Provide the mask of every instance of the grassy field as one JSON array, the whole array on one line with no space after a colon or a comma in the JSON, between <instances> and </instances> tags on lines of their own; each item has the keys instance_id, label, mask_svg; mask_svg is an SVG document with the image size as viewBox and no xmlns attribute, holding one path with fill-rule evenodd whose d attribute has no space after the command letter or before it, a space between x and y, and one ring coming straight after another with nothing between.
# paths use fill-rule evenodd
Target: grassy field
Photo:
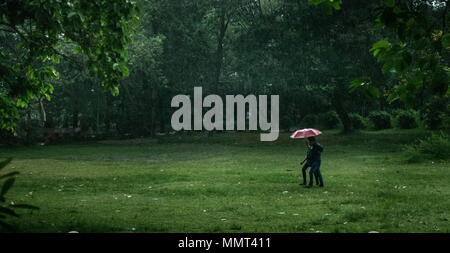
<instances>
[{"instance_id":1,"label":"grassy field","mask_svg":"<svg viewBox=\"0 0 450 253\"><path fill-rule=\"evenodd\" d=\"M0 158L15 157L4 172L16 170L21 172L14 186L7 195L9 201L32 204L41 207L39 211L20 210L21 218L7 218L21 232L66 232L74 230L81 232L325 232L450 232L450 165L444 161L428 161L416 164L406 164L401 153L402 145L429 133L418 130L388 130L373 132L362 132L351 135L341 135L336 131L326 131L317 139L325 146L321 169L326 187L300 188L300 163L305 153L305 143L301 140L290 140L287 133L281 135L278 141L269 143L259 142L259 133L218 133L213 136L205 134L168 136L159 138L158 142L113 141L11 148L0 148Z\"/></svg>"}]
</instances>

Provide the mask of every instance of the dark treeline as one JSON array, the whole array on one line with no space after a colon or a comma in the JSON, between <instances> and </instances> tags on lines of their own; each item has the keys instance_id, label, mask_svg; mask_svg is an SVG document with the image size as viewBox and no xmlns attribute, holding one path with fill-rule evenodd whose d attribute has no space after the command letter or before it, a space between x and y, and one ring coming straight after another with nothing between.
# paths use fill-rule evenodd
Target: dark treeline
<instances>
[{"instance_id":1,"label":"dark treeline","mask_svg":"<svg viewBox=\"0 0 450 253\"><path fill-rule=\"evenodd\" d=\"M193 94L193 86L203 86L203 94L217 94L223 96L229 94L280 94L280 128L286 130L298 127L341 128L346 132L368 127L378 129L391 127L391 120L397 127L408 128L420 126L436 129L448 126L448 88L439 96L424 89L417 93L411 106L405 106L400 93L400 100L388 99L389 94L403 78L390 71L383 71L384 65L369 51L376 42L388 38L392 42L403 42L397 30L375 29L385 1L344 0L339 9L329 14L320 7L305 0L224 0L220 1L166 0L140 0L139 24L126 47L129 75L121 81L119 95L113 96L109 90L101 87L99 77L91 75L84 56L74 54L70 59L62 57L56 67L60 78L52 82L54 90L50 100L35 98L30 101L27 107L19 109L18 122L14 132L2 131L2 141L20 141L27 142L56 140L61 136L70 136L74 130L80 138L135 137L150 136L171 131L170 119L174 109L170 107L170 100L177 94ZM442 38L448 29L446 23L447 1L400 1L399 6L409 6L411 11L423 12L429 27L438 38ZM0 44L3 51L17 43L8 31L0 31ZM362 77L370 79L369 89L350 92L351 82ZM448 49L438 56L448 76ZM75 49L70 45L61 44L59 48L61 52L72 53Z\"/></svg>"}]
</instances>

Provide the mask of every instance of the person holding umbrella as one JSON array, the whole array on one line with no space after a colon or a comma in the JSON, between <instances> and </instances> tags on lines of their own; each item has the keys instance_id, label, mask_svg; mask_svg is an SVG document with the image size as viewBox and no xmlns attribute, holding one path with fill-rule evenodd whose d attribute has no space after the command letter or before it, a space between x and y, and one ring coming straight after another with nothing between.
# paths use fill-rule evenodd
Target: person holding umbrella
<instances>
[{"instance_id":1,"label":"person holding umbrella","mask_svg":"<svg viewBox=\"0 0 450 253\"><path fill-rule=\"evenodd\" d=\"M317 176L319 180L319 187L324 187L323 180L320 170L321 160L321 152L323 152L323 146L317 142L314 136L321 134L321 131L311 128L306 129L298 130L289 137L294 138L308 138L309 148L308 152L307 157L302 163L306 160L308 161L302 169L302 173L305 187L310 188L313 186L313 176ZM311 168L309 172L310 178L309 184L306 186L306 169L310 164Z\"/></svg>"},{"instance_id":2,"label":"person holding umbrella","mask_svg":"<svg viewBox=\"0 0 450 253\"><path fill-rule=\"evenodd\" d=\"M311 188L313 185L313 175L317 176L319 180L319 187L324 187L323 180L320 170L321 160L321 154L323 151L323 146L314 139L316 138L312 136L307 138L310 146L312 146L311 153L311 168L309 172L310 179L309 183L310 184L304 187Z\"/></svg>"},{"instance_id":3,"label":"person holding umbrella","mask_svg":"<svg viewBox=\"0 0 450 253\"><path fill-rule=\"evenodd\" d=\"M311 167L312 161L312 145L311 147L307 141L306 146L307 144L307 153L305 159L299 164L302 165L306 162L306 164L302 167L302 171L303 183L299 184L304 186L307 184L306 181L306 169L307 171L308 167ZM316 173L315 172L314 177L315 175L316 185L320 185L319 184L318 174Z\"/></svg>"}]
</instances>

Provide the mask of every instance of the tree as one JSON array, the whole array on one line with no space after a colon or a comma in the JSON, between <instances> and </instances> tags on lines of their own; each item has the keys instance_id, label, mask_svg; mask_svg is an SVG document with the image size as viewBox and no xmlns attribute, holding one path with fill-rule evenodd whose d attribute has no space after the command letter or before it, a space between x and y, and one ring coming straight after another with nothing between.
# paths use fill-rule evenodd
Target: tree
<instances>
[{"instance_id":1,"label":"tree","mask_svg":"<svg viewBox=\"0 0 450 253\"><path fill-rule=\"evenodd\" d=\"M407 108L417 105L423 106L426 95L430 95L442 98L448 96L449 70L448 63L450 48L450 37L448 33L448 0L435 1L431 0L420 0L414 1L402 0L398 1L392 0L382 0L378 10L375 28L387 31L392 38L380 40L373 44L370 50L382 65L382 72L387 75L392 75L395 79L394 84L387 93L388 101L393 102L400 99ZM377 98L380 92L377 87L373 85L369 77L361 77L351 82L350 88L354 91L358 90ZM316 4L330 4L325 0L310 0L310 2L317 2Z\"/></svg>"},{"instance_id":2,"label":"tree","mask_svg":"<svg viewBox=\"0 0 450 253\"><path fill-rule=\"evenodd\" d=\"M133 0L82 0L66 1L48 0L44 1L14 0L7 0L0 3L0 109L0 129L13 130L18 116L17 108L26 106L33 99L49 99L53 89L51 82L59 77L54 67L63 58L73 62L78 65L83 65L74 61L71 55L64 54L61 50L62 44L69 44L73 46L73 53L83 55L91 73L100 80L102 85L114 94L118 94L119 81L129 73L126 66L127 54L125 47L130 42L133 26L137 24L138 5Z\"/></svg>"},{"instance_id":3,"label":"tree","mask_svg":"<svg viewBox=\"0 0 450 253\"><path fill-rule=\"evenodd\" d=\"M449 1L392 1L385 1L383 6L377 18L377 28L393 31L396 36L390 40L380 40L373 45L371 51L383 65L383 74L391 73L398 79L391 90L388 98L390 102L400 99L408 108L413 108L417 99L423 104L424 97L427 93L441 97L447 94L449 81L449 77L448 56L450 49L450 38L447 25L447 16Z\"/></svg>"},{"instance_id":4,"label":"tree","mask_svg":"<svg viewBox=\"0 0 450 253\"><path fill-rule=\"evenodd\" d=\"M393 77L393 85L385 93L390 104L398 99L408 108L419 106L429 112L431 108L424 107L425 101L430 101L426 105L434 104L438 100L448 100L449 69L448 64L450 49L450 37L448 33L448 0L381 0L378 8L375 28L384 30L391 39L382 39L373 44L370 50L382 65L382 72ZM350 87L352 91L359 90L372 97L378 97L381 92L368 75L351 81ZM340 10L342 1L320 0L308 0L312 4L321 5L331 14L333 9Z\"/></svg>"},{"instance_id":5,"label":"tree","mask_svg":"<svg viewBox=\"0 0 450 253\"><path fill-rule=\"evenodd\" d=\"M259 37L266 41L267 49L282 67L275 68L278 72L277 78L274 82L281 91L282 99L281 107L285 107L292 116L294 125L309 113L320 113L335 110L343 124L345 132L352 132L352 127L347 113L364 99L352 98L348 95L348 83L362 73L368 73L379 79L376 62L368 51L376 36L370 28L375 24L370 14L374 8L374 4L366 3L362 4L357 1L346 1L343 10L333 15L328 15L321 10L310 5L306 2L292 1L283 1L272 7L270 12L266 11L266 15L260 25L252 27L255 32L261 30ZM330 3L332 8L339 2L321 1L325 3Z\"/></svg>"}]
</instances>

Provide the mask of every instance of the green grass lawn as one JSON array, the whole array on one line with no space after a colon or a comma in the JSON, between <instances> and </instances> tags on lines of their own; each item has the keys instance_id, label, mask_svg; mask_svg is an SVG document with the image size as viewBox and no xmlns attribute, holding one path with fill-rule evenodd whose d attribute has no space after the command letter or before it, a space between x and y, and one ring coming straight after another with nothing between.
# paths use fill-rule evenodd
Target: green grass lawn
<instances>
[{"instance_id":1,"label":"green grass lawn","mask_svg":"<svg viewBox=\"0 0 450 253\"><path fill-rule=\"evenodd\" d=\"M299 186L301 174L299 162L303 159L305 152L304 140L290 140L287 133L281 134L277 142L264 143L259 141L259 133L217 133L212 136L205 134L168 136L159 138L158 143L150 142L137 145L126 141L38 146L0 149L0 159L11 157L15 158L2 173L15 170L22 172L7 196L9 202L32 204L41 207L39 211L20 210L20 218L10 218L6 220L21 232L66 232L74 230L81 232L330 232L450 232L450 168L447 161L428 161L416 164L406 164L402 156L402 145L429 133L418 130L391 130L341 135L336 130L324 132L317 140L326 147L322 157L322 171L325 187L308 189Z\"/></svg>"}]
</instances>

